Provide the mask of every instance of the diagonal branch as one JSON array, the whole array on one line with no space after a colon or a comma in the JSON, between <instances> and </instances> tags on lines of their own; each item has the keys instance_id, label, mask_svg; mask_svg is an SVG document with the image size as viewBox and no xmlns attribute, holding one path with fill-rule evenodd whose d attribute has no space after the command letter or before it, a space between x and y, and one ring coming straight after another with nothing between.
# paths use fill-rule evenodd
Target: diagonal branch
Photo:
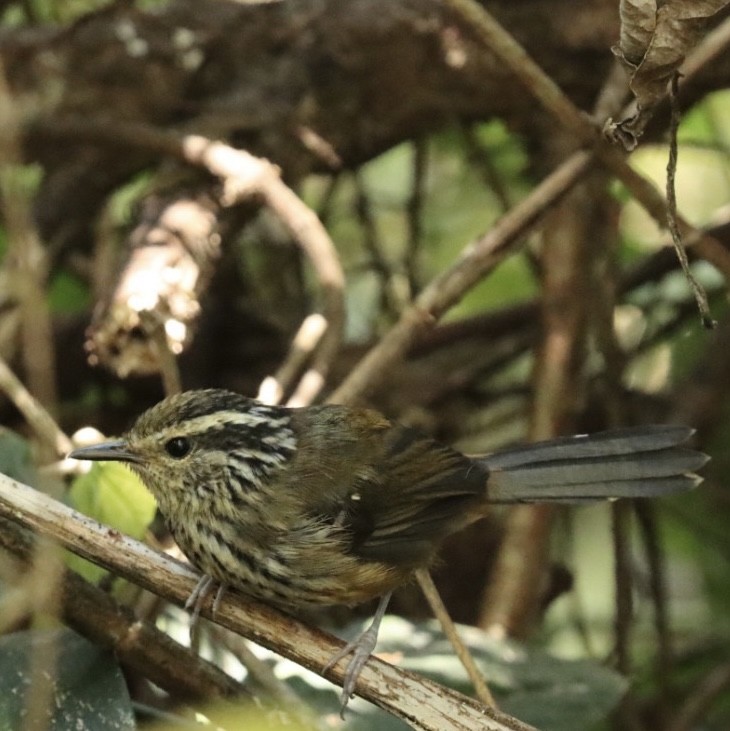
<instances>
[{"instance_id":1,"label":"diagonal branch","mask_svg":"<svg viewBox=\"0 0 730 731\"><path fill-rule=\"evenodd\" d=\"M73 552L106 568L171 601L182 604L194 588L198 577L191 568L87 517L27 486L0 474L0 515L53 539ZM370 658L358 680L356 693L422 731L468 731L479 728L495 731L531 731L531 727L509 716L485 707L472 699L415 674L394 667L378 659ZM214 621L320 674L329 658L341 647L341 642L325 632L302 624L294 618L231 591L218 608ZM328 671L327 678L341 682L344 673L336 667ZM213 620L209 601L200 614Z\"/></svg>"},{"instance_id":2,"label":"diagonal branch","mask_svg":"<svg viewBox=\"0 0 730 731\"><path fill-rule=\"evenodd\" d=\"M341 403L354 402L376 388L385 378L388 372L441 316L509 255L518 249L525 236L539 223L544 215L589 170L591 155L580 151L574 154L535 188L528 196L502 217L488 233L465 248L454 265L430 282L396 324L364 358L334 393L330 400Z\"/></svg>"}]
</instances>

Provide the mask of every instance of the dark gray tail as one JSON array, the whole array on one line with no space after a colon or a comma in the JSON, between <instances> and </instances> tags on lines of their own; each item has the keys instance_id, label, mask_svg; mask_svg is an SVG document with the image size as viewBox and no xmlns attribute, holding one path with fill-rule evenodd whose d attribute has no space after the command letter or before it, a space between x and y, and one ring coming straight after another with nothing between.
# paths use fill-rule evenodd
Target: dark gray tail
<instances>
[{"instance_id":1,"label":"dark gray tail","mask_svg":"<svg viewBox=\"0 0 730 731\"><path fill-rule=\"evenodd\" d=\"M490 471L487 485L489 502L534 502L538 501L577 502L615 498L652 497L689 490L702 481L695 473L709 460L706 455L682 446L693 434L693 429L679 426L643 426L557 439L508 449L479 459Z\"/></svg>"}]
</instances>

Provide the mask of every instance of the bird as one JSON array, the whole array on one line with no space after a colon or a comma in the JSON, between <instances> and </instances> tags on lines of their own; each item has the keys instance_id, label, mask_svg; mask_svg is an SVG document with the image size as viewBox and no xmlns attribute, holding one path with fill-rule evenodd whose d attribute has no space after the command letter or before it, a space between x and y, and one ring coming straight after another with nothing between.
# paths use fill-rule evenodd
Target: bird
<instances>
[{"instance_id":1,"label":"bird","mask_svg":"<svg viewBox=\"0 0 730 731\"><path fill-rule=\"evenodd\" d=\"M227 587L287 611L326 605L353 605L380 598L373 620L360 637L344 646L328 663L327 670L349 654L341 698L343 711L354 692L359 673L375 647L379 626L393 591L434 562L443 539L485 515L491 505L531 502L584 503L607 499L656 497L689 490L702 480L696 473L706 463L708 456L682 445L694 434L690 427L669 425L638 426L514 446L488 455L472 457L369 409L330 404L291 408L266 404L225 389L202 389L173 394L144 412L121 439L75 449L68 455L75 459L121 461L137 473L154 497L176 544L202 575L186 606L193 608L195 619L206 594L218 584L213 612Z\"/></svg>"}]
</instances>

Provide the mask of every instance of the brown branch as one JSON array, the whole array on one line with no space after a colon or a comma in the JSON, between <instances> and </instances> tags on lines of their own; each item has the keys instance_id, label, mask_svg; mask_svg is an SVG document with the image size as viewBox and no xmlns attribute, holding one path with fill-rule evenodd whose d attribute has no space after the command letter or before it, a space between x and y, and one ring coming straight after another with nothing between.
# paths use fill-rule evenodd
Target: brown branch
<instances>
[{"instance_id":1,"label":"brown branch","mask_svg":"<svg viewBox=\"0 0 730 731\"><path fill-rule=\"evenodd\" d=\"M375 217L365 183L362 175L356 173L354 177L355 195L355 215L362 232L362 244L369 258L369 267L373 269L380 281L380 306L381 312L385 317L396 318L401 312L411 293L407 292L404 298L404 287L398 285L399 274L394 270L384 252Z\"/></svg>"},{"instance_id":2,"label":"brown branch","mask_svg":"<svg viewBox=\"0 0 730 731\"><path fill-rule=\"evenodd\" d=\"M424 138L420 137L413 142L413 151L411 192L406 205L407 223L408 227L406 251L404 257L404 266L409 287L409 297L413 297L419 291L419 255L423 241L423 210L428 169L428 145Z\"/></svg>"},{"instance_id":3,"label":"brown branch","mask_svg":"<svg viewBox=\"0 0 730 731\"><path fill-rule=\"evenodd\" d=\"M151 195L141 207L141 220L130 234L126 243L129 248L128 258L115 281L111 294L98 288L106 286L106 282L95 283L96 295L104 304L96 309L90 326L87 346L92 364L102 363L123 378L133 374L141 375L160 372L170 383L167 390L176 391L174 369L170 367L170 356L180 355L190 342L201 310L199 302L210 283L220 254L220 236L217 230L219 208L207 194L177 193L170 196Z\"/></svg>"},{"instance_id":4,"label":"brown branch","mask_svg":"<svg viewBox=\"0 0 730 731\"><path fill-rule=\"evenodd\" d=\"M178 364L170 342L169 328L160 313L155 310L141 310L139 314L139 324L149 339L150 344L154 351L163 386L163 390L166 396L173 395L182 392L182 380Z\"/></svg>"},{"instance_id":5,"label":"brown branch","mask_svg":"<svg viewBox=\"0 0 730 731\"><path fill-rule=\"evenodd\" d=\"M615 610L614 628L615 632L615 664L618 671L626 677L630 677L632 666L630 653L633 622L633 584L631 566L630 535L630 525L632 512L630 503L620 501L611 506L612 516L612 532L614 556ZM621 721L622 727L630 731L640 731L643 727L632 695L628 694L623 700L617 712Z\"/></svg>"},{"instance_id":6,"label":"brown branch","mask_svg":"<svg viewBox=\"0 0 730 731\"><path fill-rule=\"evenodd\" d=\"M730 45L730 18L726 18L722 23L708 33L703 40L686 59L680 71L685 83L689 83L700 71L725 53Z\"/></svg>"},{"instance_id":7,"label":"brown branch","mask_svg":"<svg viewBox=\"0 0 730 731\"><path fill-rule=\"evenodd\" d=\"M431 281L418 296L412 306L407 308L397 323L365 357L331 396L332 402L347 403L362 399L385 379L389 370L405 355L451 306L455 304L475 285L495 269L497 265L518 248L522 239L530 232L543 216L575 183L587 170L590 158L589 153L576 153L540 183L527 197L501 218L489 232L465 248L454 265Z\"/></svg>"},{"instance_id":8,"label":"brown branch","mask_svg":"<svg viewBox=\"0 0 730 731\"><path fill-rule=\"evenodd\" d=\"M75 553L104 567L171 601L182 604L193 590L198 577L191 568L168 557L83 515L31 488L0 474L0 515L51 538ZM364 668L357 682L356 693L423 731L470 731L476 727L497 731L530 731L530 727L511 717L488 708L469 698L410 672L399 669L372 657ZM210 600L201 611L202 615L320 674L326 663L343 644L330 635L302 624L291 617L234 592L228 592L213 619ZM340 666L328 670L327 677L340 683L344 677Z\"/></svg>"},{"instance_id":9,"label":"brown branch","mask_svg":"<svg viewBox=\"0 0 730 731\"><path fill-rule=\"evenodd\" d=\"M207 623L206 629L216 644L223 647L235 656L246 669L250 683L254 687L263 689L267 696L276 702L280 702L290 708L297 706L304 709L304 704L292 687L283 679L276 677L276 668L266 659L259 658L251 649L249 641L237 634L217 625Z\"/></svg>"},{"instance_id":10,"label":"brown branch","mask_svg":"<svg viewBox=\"0 0 730 731\"><path fill-rule=\"evenodd\" d=\"M496 703L483 675L477 666L471 654L459 635L457 628L448 612L428 570L419 568L415 573L415 577L435 616L465 669L478 698L489 707L497 708Z\"/></svg>"},{"instance_id":11,"label":"brown branch","mask_svg":"<svg viewBox=\"0 0 730 731\"><path fill-rule=\"evenodd\" d=\"M551 77L544 73L522 46L507 32L486 9L475 0L446 0L445 4L458 15L478 37L483 47L502 61L525 87L565 129L578 133L581 141L587 145L596 138L596 130L589 124L578 118L579 112Z\"/></svg>"},{"instance_id":12,"label":"brown branch","mask_svg":"<svg viewBox=\"0 0 730 731\"><path fill-rule=\"evenodd\" d=\"M265 403L274 404L280 403L302 371L326 331L327 324L324 318L320 314L316 313L306 317L292 340L288 354L273 376L268 376L260 383L257 398Z\"/></svg>"},{"instance_id":13,"label":"brown branch","mask_svg":"<svg viewBox=\"0 0 730 731\"><path fill-rule=\"evenodd\" d=\"M477 624L495 639L525 636L534 621L536 608L544 586L542 582L547 566L547 555L545 549L549 541L554 512L552 505L516 506L510 512L505 529L505 537L500 547L498 556L489 577L481 604L482 609Z\"/></svg>"},{"instance_id":14,"label":"brown branch","mask_svg":"<svg viewBox=\"0 0 730 731\"><path fill-rule=\"evenodd\" d=\"M467 156L467 161L471 163L477 174L481 177L483 182L495 196L499 209L503 213L509 210L513 203L510 192L501 177L492 159L492 152L484 148L477 135L474 124L462 125L461 131Z\"/></svg>"},{"instance_id":15,"label":"brown branch","mask_svg":"<svg viewBox=\"0 0 730 731\"><path fill-rule=\"evenodd\" d=\"M636 501L635 512L649 571L650 593L654 611L654 625L657 641L655 671L659 687L659 711L663 720L669 717L669 704L672 698L671 675L675 664L669 614L669 597L667 589L667 569L660 536L656 507L646 501Z\"/></svg>"},{"instance_id":16,"label":"brown branch","mask_svg":"<svg viewBox=\"0 0 730 731\"><path fill-rule=\"evenodd\" d=\"M698 723L705 715L708 709L727 692L730 687L730 663L725 663L714 668L700 681L694 690L675 713L674 718L667 727L667 731L688 731L697 727Z\"/></svg>"},{"instance_id":17,"label":"brown branch","mask_svg":"<svg viewBox=\"0 0 730 731\"><path fill-rule=\"evenodd\" d=\"M71 571L65 570L60 578L60 613L65 623L92 641L113 651L121 662L136 670L169 693L200 698L212 698L240 695L244 688L214 665L202 659L189 649L182 646L147 622L140 621L128 607L118 604L109 594L95 587ZM33 559L34 541L29 533L10 520L3 518L0 522L0 546L18 558L26 572Z\"/></svg>"}]
</instances>

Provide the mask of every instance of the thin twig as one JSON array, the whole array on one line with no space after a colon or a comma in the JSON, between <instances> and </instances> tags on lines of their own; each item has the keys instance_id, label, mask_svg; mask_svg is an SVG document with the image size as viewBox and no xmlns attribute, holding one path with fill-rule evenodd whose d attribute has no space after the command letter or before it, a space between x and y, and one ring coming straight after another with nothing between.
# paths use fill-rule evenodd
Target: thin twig
<instances>
[{"instance_id":1,"label":"thin twig","mask_svg":"<svg viewBox=\"0 0 730 731\"><path fill-rule=\"evenodd\" d=\"M666 731L689 731L698 727L700 721L705 715L710 707L726 693L730 687L730 663L725 663L714 668L700 681L693 692L686 698L684 703L676 712Z\"/></svg>"},{"instance_id":2,"label":"thin twig","mask_svg":"<svg viewBox=\"0 0 730 731\"><path fill-rule=\"evenodd\" d=\"M165 394L167 396L182 392L182 381L177 361L174 354L170 348L163 318L153 310L141 310L139 314L140 325L145 331L154 347Z\"/></svg>"},{"instance_id":3,"label":"thin twig","mask_svg":"<svg viewBox=\"0 0 730 731\"><path fill-rule=\"evenodd\" d=\"M662 550L655 506L646 501L636 501L635 512L649 568L650 586L651 597L654 609L654 623L658 646L656 654L655 669L659 687L662 718L668 718L669 703L673 697L671 685L672 670L674 666L674 657L669 617L669 601L666 583L666 562Z\"/></svg>"},{"instance_id":4,"label":"thin twig","mask_svg":"<svg viewBox=\"0 0 730 731\"><path fill-rule=\"evenodd\" d=\"M305 318L293 339L287 355L275 374L264 378L259 387L257 399L265 403L278 405L310 358L325 332L327 323L319 313L309 315Z\"/></svg>"},{"instance_id":5,"label":"thin twig","mask_svg":"<svg viewBox=\"0 0 730 731\"><path fill-rule=\"evenodd\" d=\"M686 82L696 77L700 71L725 53L730 43L730 17L726 19L707 34L699 45L692 50L681 67L680 72Z\"/></svg>"},{"instance_id":6,"label":"thin twig","mask_svg":"<svg viewBox=\"0 0 730 731\"><path fill-rule=\"evenodd\" d=\"M616 611L615 616L615 660L617 670L626 677L630 676L631 668L630 643L633 620L633 603L632 598L633 586L630 559L629 526L631 515L631 504L620 501L612 505L612 530L615 566L614 570ZM633 696L629 693L624 698L618 711L622 726L629 731L639 731L643 728Z\"/></svg>"},{"instance_id":7,"label":"thin twig","mask_svg":"<svg viewBox=\"0 0 730 731\"><path fill-rule=\"evenodd\" d=\"M491 152L483 147L476 134L474 124L465 124L460 127L467 154L467 160L472 163L477 172L496 198L500 211L504 213L509 210L513 203L508 189L501 178L497 169L492 160Z\"/></svg>"},{"instance_id":8,"label":"thin twig","mask_svg":"<svg viewBox=\"0 0 730 731\"><path fill-rule=\"evenodd\" d=\"M317 215L323 225L327 225L331 214L338 190L343 179L343 175L339 172L335 172L329 176L319 202L315 208Z\"/></svg>"},{"instance_id":9,"label":"thin twig","mask_svg":"<svg viewBox=\"0 0 730 731\"><path fill-rule=\"evenodd\" d=\"M207 629L214 640L234 655L245 668L250 678L256 686L264 690L267 696L288 706L297 705L304 709L302 701L293 688L284 681L276 676L274 667L266 661L259 658L250 648L248 641L239 635L214 624L208 624Z\"/></svg>"},{"instance_id":10,"label":"thin twig","mask_svg":"<svg viewBox=\"0 0 730 731\"><path fill-rule=\"evenodd\" d=\"M470 28L477 36L485 48L508 66L519 80L565 129L579 133L582 143L591 143L597 136L597 130L585 119L585 123L577 119L579 112L560 88L535 62L524 49L496 20L484 7L474 0L446 0L445 4L451 8Z\"/></svg>"},{"instance_id":11,"label":"thin twig","mask_svg":"<svg viewBox=\"0 0 730 731\"><path fill-rule=\"evenodd\" d=\"M409 287L409 295L411 299L419 290L418 256L422 244L423 234L423 209L425 193L425 185L428 169L428 147L426 141L420 136L413 143L412 182L411 193L406 205L407 221L408 226L407 243L404 259L404 266Z\"/></svg>"},{"instance_id":12,"label":"thin twig","mask_svg":"<svg viewBox=\"0 0 730 731\"><path fill-rule=\"evenodd\" d=\"M675 72L671 78L669 95L671 111L669 134L669 153L667 165L666 191L667 203L667 226L670 232L675 251L685 276L693 292L704 326L709 329L714 328L717 324L711 315L706 293L703 287L696 278L690 268L686 250L683 243L678 218L675 182L678 156L678 147L677 136L681 115L677 98L679 75Z\"/></svg>"},{"instance_id":13,"label":"thin twig","mask_svg":"<svg viewBox=\"0 0 730 731\"><path fill-rule=\"evenodd\" d=\"M385 311L391 318L395 318L401 313L410 293L404 292L405 287L398 287L398 279L399 275L391 265L384 253L378 230L377 221L372 209L372 205L362 175L355 173L354 178L355 192L355 214L362 230L362 240L363 246L370 258L369 265L374 271L380 280L380 300L381 310Z\"/></svg>"},{"instance_id":14,"label":"thin twig","mask_svg":"<svg viewBox=\"0 0 730 731\"><path fill-rule=\"evenodd\" d=\"M472 655L462 640L454 623L427 569L418 569L415 573L416 580L436 617L465 669L479 699L490 707L497 708L497 705L482 673L477 666Z\"/></svg>"},{"instance_id":15,"label":"thin twig","mask_svg":"<svg viewBox=\"0 0 730 731\"><path fill-rule=\"evenodd\" d=\"M23 415L40 440L50 448L60 457L65 456L73 447L71 440L61 429L50 414L37 399L36 400L12 371L4 360L0 357L0 388Z\"/></svg>"}]
</instances>

